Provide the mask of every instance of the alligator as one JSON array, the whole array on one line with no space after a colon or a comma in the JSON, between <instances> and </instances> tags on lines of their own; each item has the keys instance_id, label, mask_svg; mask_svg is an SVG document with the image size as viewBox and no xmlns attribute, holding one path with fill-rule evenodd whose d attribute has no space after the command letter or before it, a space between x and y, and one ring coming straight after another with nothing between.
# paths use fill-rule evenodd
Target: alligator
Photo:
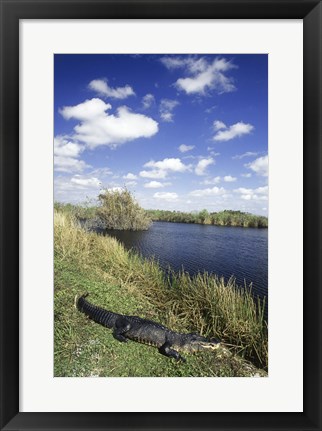
<instances>
[{"instance_id":1,"label":"alligator","mask_svg":"<svg viewBox=\"0 0 322 431\"><path fill-rule=\"evenodd\" d=\"M160 324L154 321L135 316L124 315L112 312L90 303L85 299L89 294L85 294L75 298L75 305L78 310L82 312L95 322L113 330L113 334L114 338L121 342L126 342L130 340L158 348L159 353L170 358L174 358L177 361L187 362L186 360L178 351L193 353L205 349L215 350L219 347L220 341L215 338L208 339L196 333L181 333L175 332Z\"/></svg>"}]
</instances>

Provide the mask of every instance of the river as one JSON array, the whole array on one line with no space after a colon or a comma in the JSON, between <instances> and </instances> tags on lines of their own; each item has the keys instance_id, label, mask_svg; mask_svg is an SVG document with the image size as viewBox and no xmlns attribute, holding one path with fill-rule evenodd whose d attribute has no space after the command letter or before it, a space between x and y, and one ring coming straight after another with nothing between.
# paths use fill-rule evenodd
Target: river
<instances>
[{"instance_id":1,"label":"river","mask_svg":"<svg viewBox=\"0 0 322 431\"><path fill-rule=\"evenodd\" d=\"M133 249L145 257L149 258L153 256L157 259L162 267L166 269L169 265L176 271L183 269L192 275L205 271L223 276L226 280L233 275L239 285L253 284L253 293L262 297L267 296L268 292L268 230L264 229L214 226L194 224L159 222L154 222L148 231L107 231L108 234L118 239L128 249Z\"/></svg>"}]
</instances>

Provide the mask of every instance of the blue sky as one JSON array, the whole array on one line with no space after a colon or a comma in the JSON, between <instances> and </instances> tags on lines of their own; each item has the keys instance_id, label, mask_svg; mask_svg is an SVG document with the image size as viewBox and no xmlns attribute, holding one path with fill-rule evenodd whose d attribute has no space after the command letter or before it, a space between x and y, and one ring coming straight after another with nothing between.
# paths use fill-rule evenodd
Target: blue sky
<instances>
[{"instance_id":1,"label":"blue sky","mask_svg":"<svg viewBox=\"0 0 322 431\"><path fill-rule=\"evenodd\" d=\"M54 57L54 165L55 201L79 203L96 198L102 188L120 188L125 186L132 191L139 204L146 209L164 209L188 211L198 211L205 208L210 211L229 209L246 211L257 214L268 215L268 62L267 55L238 55L234 54L202 55L71 55L61 54Z\"/></svg>"}]
</instances>

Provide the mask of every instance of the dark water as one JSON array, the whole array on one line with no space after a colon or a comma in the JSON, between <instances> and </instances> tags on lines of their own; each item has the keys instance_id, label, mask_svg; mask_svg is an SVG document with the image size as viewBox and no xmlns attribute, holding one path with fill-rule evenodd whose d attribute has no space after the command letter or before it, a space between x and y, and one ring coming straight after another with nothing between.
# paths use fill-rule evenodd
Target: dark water
<instances>
[{"instance_id":1,"label":"dark water","mask_svg":"<svg viewBox=\"0 0 322 431\"><path fill-rule=\"evenodd\" d=\"M140 232L122 231L107 231L107 233L121 241L127 249L133 249L137 251L143 256L148 258L154 256L165 270L169 265L176 271L184 269L191 275L205 271L216 274L227 279L233 275L239 285L253 283L253 292L261 297L267 296L268 286L268 230L247 228L207 226L195 224L159 222L154 222L149 230Z\"/></svg>"}]
</instances>

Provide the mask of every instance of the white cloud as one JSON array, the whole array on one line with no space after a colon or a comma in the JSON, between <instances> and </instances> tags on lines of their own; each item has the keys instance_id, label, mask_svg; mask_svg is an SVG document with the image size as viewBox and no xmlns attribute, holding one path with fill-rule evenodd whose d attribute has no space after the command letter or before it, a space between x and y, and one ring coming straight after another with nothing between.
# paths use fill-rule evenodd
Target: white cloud
<instances>
[{"instance_id":1,"label":"white cloud","mask_svg":"<svg viewBox=\"0 0 322 431\"><path fill-rule=\"evenodd\" d=\"M55 200L61 202L78 203L83 202L89 199L96 199L98 194L100 190L100 183L99 179L95 177L76 175L72 176L67 176L65 175L54 178L54 184Z\"/></svg>"},{"instance_id":2,"label":"white cloud","mask_svg":"<svg viewBox=\"0 0 322 431\"><path fill-rule=\"evenodd\" d=\"M254 152L246 152L240 155L236 155L232 157L232 159L236 159L238 160L242 159L246 157L254 157L258 155L258 153Z\"/></svg>"},{"instance_id":3,"label":"white cloud","mask_svg":"<svg viewBox=\"0 0 322 431\"><path fill-rule=\"evenodd\" d=\"M191 146L183 144L181 144L178 148L180 152L184 153L190 151L196 147L192 145Z\"/></svg>"},{"instance_id":4,"label":"white cloud","mask_svg":"<svg viewBox=\"0 0 322 431\"><path fill-rule=\"evenodd\" d=\"M129 180L133 180L137 179L137 175L136 175L132 173L129 173L125 175L124 174L123 178Z\"/></svg>"},{"instance_id":5,"label":"white cloud","mask_svg":"<svg viewBox=\"0 0 322 431\"><path fill-rule=\"evenodd\" d=\"M244 173L246 174L241 174L241 176L247 178L249 178L253 175L250 173Z\"/></svg>"},{"instance_id":6,"label":"white cloud","mask_svg":"<svg viewBox=\"0 0 322 431\"><path fill-rule=\"evenodd\" d=\"M178 194L174 192L156 192L153 196L154 198L159 199L161 199L170 202L176 201L178 198Z\"/></svg>"},{"instance_id":7,"label":"white cloud","mask_svg":"<svg viewBox=\"0 0 322 431\"><path fill-rule=\"evenodd\" d=\"M197 165L195 169L195 173L200 176L202 175L206 175L206 170L208 166L214 164L215 162L215 160L211 157L208 158L200 160Z\"/></svg>"},{"instance_id":8,"label":"white cloud","mask_svg":"<svg viewBox=\"0 0 322 431\"><path fill-rule=\"evenodd\" d=\"M170 70L183 68L187 73L193 75L190 77L177 79L176 85L188 93L203 93L206 87L212 89L216 89L219 93L222 92L233 91L235 88L232 79L225 76L224 72L237 67L224 58L216 58L211 64L204 57L190 56L181 57L179 56L172 55L170 56L162 57L160 61Z\"/></svg>"},{"instance_id":9,"label":"white cloud","mask_svg":"<svg viewBox=\"0 0 322 431\"><path fill-rule=\"evenodd\" d=\"M72 178L71 179L71 183L81 186L91 188L98 188L101 186L101 182L95 177L88 178L84 177L79 176L81 175L76 175Z\"/></svg>"},{"instance_id":10,"label":"white cloud","mask_svg":"<svg viewBox=\"0 0 322 431\"><path fill-rule=\"evenodd\" d=\"M154 161L152 160L144 164L144 167L152 169L148 171L146 170L140 172L140 176L145 178L158 179L163 179L167 177L168 173L173 172L177 172L181 173L186 171L190 169L190 166L183 164L179 158L165 158L164 160L158 161Z\"/></svg>"},{"instance_id":11,"label":"white cloud","mask_svg":"<svg viewBox=\"0 0 322 431\"><path fill-rule=\"evenodd\" d=\"M249 188L244 188L240 187L240 188L234 190L235 192L243 194L248 194L252 193L253 189Z\"/></svg>"},{"instance_id":12,"label":"white cloud","mask_svg":"<svg viewBox=\"0 0 322 431\"><path fill-rule=\"evenodd\" d=\"M215 135L213 139L213 140L218 141L226 141L249 134L254 128L255 127L250 124L246 124L242 122L238 122L238 123L232 125L224 130L219 130Z\"/></svg>"},{"instance_id":13,"label":"white cloud","mask_svg":"<svg viewBox=\"0 0 322 431\"><path fill-rule=\"evenodd\" d=\"M166 99L162 99L159 108L161 119L166 122L172 122L173 120L174 113L173 112L174 108L180 104L177 100Z\"/></svg>"},{"instance_id":14,"label":"white cloud","mask_svg":"<svg viewBox=\"0 0 322 431\"><path fill-rule=\"evenodd\" d=\"M223 178L225 182L233 182L237 180L237 178L235 177L233 177L229 175L225 176L223 177L225 178Z\"/></svg>"},{"instance_id":15,"label":"white cloud","mask_svg":"<svg viewBox=\"0 0 322 431\"><path fill-rule=\"evenodd\" d=\"M247 200L254 200L259 201L264 200L268 200L268 186L262 186L264 187L259 187L254 189L248 188L238 188L233 191L240 194L242 199Z\"/></svg>"},{"instance_id":16,"label":"white cloud","mask_svg":"<svg viewBox=\"0 0 322 431\"><path fill-rule=\"evenodd\" d=\"M59 109L59 113L63 116L64 119L68 120L72 118L82 121L90 121L105 114L105 112L113 107L109 104L107 104L99 98L94 98L73 106L64 106L63 108Z\"/></svg>"},{"instance_id":17,"label":"white cloud","mask_svg":"<svg viewBox=\"0 0 322 431\"><path fill-rule=\"evenodd\" d=\"M252 170L257 174L261 176L268 176L268 155L258 158L254 161L245 165L245 167L246 167Z\"/></svg>"},{"instance_id":18,"label":"white cloud","mask_svg":"<svg viewBox=\"0 0 322 431\"><path fill-rule=\"evenodd\" d=\"M221 179L221 177L219 176L217 176L211 179L207 179L203 181L203 184L208 185L216 184L220 183Z\"/></svg>"},{"instance_id":19,"label":"white cloud","mask_svg":"<svg viewBox=\"0 0 322 431\"><path fill-rule=\"evenodd\" d=\"M173 122L173 113L171 112L163 112L165 113L161 113L161 119L165 122Z\"/></svg>"},{"instance_id":20,"label":"white cloud","mask_svg":"<svg viewBox=\"0 0 322 431\"><path fill-rule=\"evenodd\" d=\"M146 109L150 108L155 102L155 98L153 94L147 93L142 99L143 108Z\"/></svg>"},{"instance_id":21,"label":"white cloud","mask_svg":"<svg viewBox=\"0 0 322 431\"><path fill-rule=\"evenodd\" d=\"M220 156L221 153L213 151L214 149L211 147L207 147L207 152L208 150L210 154L215 157Z\"/></svg>"},{"instance_id":22,"label":"white cloud","mask_svg":"<svg viewBox=\"0 0 322 431\"><path fill-rule=\"evenodd\" d=\"M209 188L197 190L195 190L189 193L191 196L198 197L211 196L215 196L222 195L226 193L226 190L222 187L219 188L219 187L214 186L213 188Z\"/></svg>"},{"instance_id":23,"label":"white cloud","mask_svg":"<svg viewBox=\"0 0 322 431\"><path fill-rule=\"evenodd\" d=\"M55 156L66 157L78 157L80 154L84 149L84 147L74 142L70 141L64 137L62 136L56 136L54 139L54 154Z\"/></svg>"},{"instance_id":24,"label":"white cloud","mask_svg":"<svg viewBox=\"0 0 322 431\"><path fill-rule=\"evenodd\" d=\"M167 174L167 172L162 170L157 169L153 169L148 171L144 170L139 173L140 176L144 178L157 179L162 179L166 178Z\"/></svg>"},{"instance_id":25,"label":"white cloud","mask_svg":"<svg viewBox=\"0 0 322 431\"><path fill-rule=\"evenodd\" d=\"M233 79L226 76L225 73L236 67L230 62L223 58L216 58L212 63L208 63L204 58L194 59L191 58L185 61L182 61L180 66L180 60L176 60L178 67L183 67L192 75L190 76L178 79L175 84L177 88L186 92L186 94L196 94L203 95L207 94L207 90L214 90L219 94L233 91L236 89L233 83ZM165 62L170 64L169 60Z\"/></svg>"},{"instance_id":26,"label":"white cloud","mask_svg":"<svg viewBox=\"0 0 322 431\"><path fill-rule=\"evenodd\" d=\"M207 67L207 63L205 59L201 57L202 58L190 57L182 57L171 55L173 56L167 56L160 59L161 63L166 67L171 70L172 69L186 68L189 72L194 73L202 71Z\"/></svg>"},{"instance_id":27,"label":"white cloud","mask_svg":"<svg viewBox=\"0 0 322 431\"><path fill-rule=\"evenodd\" d=\"M96 80L92 80L89 85L89 88L94 91L98 93L99 95L108 97L116 99L124 99L130 96L135 95L135 93L132 88L128 85L127 85L123 87L112 88L108 86L107 80L104 80L98 79Z\"/></svg>"},{"instance_id":28,"label":"white cloud","mask_svg":"<svg viewBox=\"0 0 322 431\"><path fill-rule=\"evenodd\" d=\"M164 159L156 162L152 160L144 164L144 167L155 168L166 171L179 172L184 172L188 170L189 168L188 166L183 164L179 158L166 158Z\"/></svg>"},{"instance_id":29,"label":"white cloud","mask_svg":"<svg viewBox=\"0 0 322 431\"><path fill-rule=\"evenodd\" d=\"M261 186L263 187L259 187L255 189L255 193L260 194L264 194L264 195L266 194L267 196L268 192L268 186Z\"/></svg>"},{"instance_id":30,"label":"white cloud","mask_svg":"<svg viewBox=\"0 0 322 431\"><path fill-rule=\"evenodd\" d=\"M145 188L162 188L166 186L170 185L170 183L163 183L156 181L152 181L148 183L143 184Z\"/></svg>"},{"instance_id":31,"label":"white cloud","mask_svg":"<svg viewBox=\"0 0 322 431\"><path fill-rule=\"evenodd\" d=\"M73 172L82 172L85 168L90 167L90 166L86 164L83 160L75 159L77 158L68 157L54 156L54 163L55 171L60 172L72 173Z\"/></svg>"},{"instance_id":32,"label":"white cloud","mask_svg":"<svg viewBox=\"0 0 322 431\"><path fill-rule=\"evenodd\" d=\"M227 129L227 126L223 122L219 120L215 120L213 124L213 127L215 131L217 131L221 129Z\"/></svg>"},{"instance_id":33,"label":"white cloud","mask_svg":"<svg viewBox=\"0 0 322 431\"><path fill-rule=\"evenodd\" d=\"M72 173L73 172L82 172L86 167L90 167L83 160L77 159L84 150L84 146L77 143L71 141L67 138L63 136L56 136L54 139L54 165L55 171L60 172Z\"/></svg>"},{"instance_id":34,"label":"white cloud","mask_svg":"<svg viewBox=\"0 0 322 431\"><path fill-rule=\"evenodd\" d=\"M127 107L123 106L118 108L115 114L109 115L106 111L111 109L111 104L105 104L101 99L94 98L75 106L63 107L60 112L66 120L72 118L82 121L74 127L75 133L74 139L83 142L90 148L94 148L101 145L106 145L114 148L124 143L140 138L147 138L155 135L158 131L158 123L151 118L141 114L132 113Z\"/></svg>"},{"instance_id":35,"label":"white cloud","mask_svg":"<svg viewBox=\"0 0 322 431\"><path fill-rule=\"evenodd\" d=\"M111 171L108 167L105 167L101 168L97 168L90 172L89 171L89 175L93 175L101 177L99 178L104 178L109 176L113 174L112 173Z\"/></svg>"}]
</instances>

